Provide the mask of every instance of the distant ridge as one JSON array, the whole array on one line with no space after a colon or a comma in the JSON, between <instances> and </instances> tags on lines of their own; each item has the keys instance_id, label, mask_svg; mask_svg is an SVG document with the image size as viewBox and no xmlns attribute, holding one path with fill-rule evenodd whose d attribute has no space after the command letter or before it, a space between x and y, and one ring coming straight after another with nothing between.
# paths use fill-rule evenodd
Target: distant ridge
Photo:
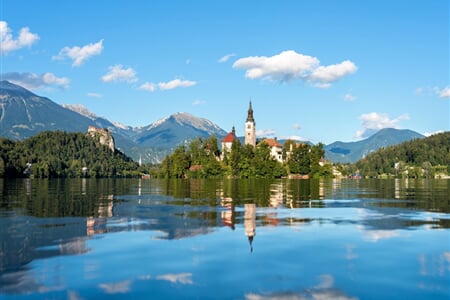
<instances>
[{"instance_id":1,"label":"distant ridge","mask_svg":"<svg viewBox=\"0 0 450 300\"><path fill-rule=\"evenodd\" d=\"M106 128L113 134L117 148L137 161L141 158L144 163L159 163L179 145L188 143L193 139L200 137L216 136L220 142L227 132L214 123L204 118L200 118L185 112L179 112L165 117L154 122L149 125L137 128L109 121L105 118L99 117L81 105L60 105L47 98L38 96L22 87L6 81L0 81L0 136L15 140L22 140L43 131L49 131L60 130L70 132L86 132L89 126ZM397 144L425 136L413 131L388 128L383 129L366 139L356 142L335 142L325 146L327 160L334 162L350 163L356 161L379 148Z\"/></svg>"},{"instance_id":2,"label":"distant ridge","mask_svg":"<svg viewBox=\"0 0 450 300\"><path fill-rule=\"evenodd\" d=\"M424 136L412 130L404 129L385 128L379 131L368 138L367 139L355 142L341 142L339 141L325 146L326 154L326 159L336 163L338 162L343 163L352 163L383 147L399 144L406 141L411 141L409 140L424 138Z\"/></svg>"}]
</instances>

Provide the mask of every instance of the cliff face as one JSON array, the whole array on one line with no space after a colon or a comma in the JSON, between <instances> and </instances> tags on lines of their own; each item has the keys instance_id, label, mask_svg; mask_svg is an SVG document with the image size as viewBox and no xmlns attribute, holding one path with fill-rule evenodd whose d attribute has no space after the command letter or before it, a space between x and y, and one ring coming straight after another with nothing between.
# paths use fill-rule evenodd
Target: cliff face
<instances>
[{"instance_id":1,"label":"cliff face","mask_svg":"<svg viewBox=\"0 0 450 300\"><path fill-rule=\"evenodd\" d=\"M89 126L87 135L88 135L99 140L100 144L108 146L111 150L112 151L114 152L115 148L115 144L114 139L112 135L107 129L101 128L97 128L93 126Z\"/></svg>"}]
</instances>

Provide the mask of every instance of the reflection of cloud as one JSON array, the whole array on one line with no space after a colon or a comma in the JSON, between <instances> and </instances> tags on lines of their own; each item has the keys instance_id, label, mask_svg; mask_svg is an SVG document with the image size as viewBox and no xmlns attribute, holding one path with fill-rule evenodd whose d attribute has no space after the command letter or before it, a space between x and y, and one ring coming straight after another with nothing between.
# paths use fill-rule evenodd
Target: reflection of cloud
<instances>
[{"instance_id":1,"label":"reflection of cloud","mask_svg":"<svg viewBox=\"0 0 450 300\"><path fill-rule=\"evenodd\" d=\"M125 281L114 283L107 283L99 284L99 286L105 293L110 294L121 294L126 293L130 291L131 280L127 280Z\"/></svg>"},{"instance_id":2,"label":"reflection of cloud","mask_svg":"<svg viewBox=\"0 0 450 300\"><path fill-rule=\"evenodd\" d=\"M397 231L391 230L367 230L363 228L359 228L362 230L364 239L373 242L378 242L379 240L388 239L396 237L399 237L400 235Z\"/></svg>"},{"instance_id":3,"label":"reflection of cloud","mask_svg":"<svg viewBox=\"0 0 450 300\"><path fill-rule=\"evenodd\" d=\"M329 274L324 274L319 277L320 282L315 288L309 289L304 290L299 292L288 291L271 293L272 294L259 294L249 293L245 295L245 299L250 300L270 300L274 299L289 300L306 300L313 299L320 300L325 299L354 300L358 298L354 297L351 297L345 294L341 291L332 287L334 283L334 277Z\"/></svg>"},{"instance_id":4,"label":"reflection of cloud","mask_svg":"<svg viewBox=\"0 0 450 300\"><path fill-rule=\"evenodd\" d=\"M177 274L170 274L160 275L155 278L158 280L164 280L168 281L172 283L191 284L193 284L192 277L192 273L181 273Z\"/></svg>"}]
</instances>

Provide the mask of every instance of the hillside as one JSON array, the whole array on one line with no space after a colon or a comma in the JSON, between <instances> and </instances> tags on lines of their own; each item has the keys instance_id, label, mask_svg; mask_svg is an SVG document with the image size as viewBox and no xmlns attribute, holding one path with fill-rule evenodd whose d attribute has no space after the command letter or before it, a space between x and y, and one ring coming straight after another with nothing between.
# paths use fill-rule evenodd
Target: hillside
<instances>
[{"instance_id":1,"label":"hillside","mask_svg":"<svg viewBox=\"0 0 450 300\"><path fill-rule=\"evenodd\" d=\"M403 130L389 128L382 129L368 138L357 142L335 142L326 146L325 145L326 159L336 163L338 162L343 163L353 163L375 151L383 147L386 147L415 139L423 138L424 136L416 132L407 129Z\"/></svg>"},{"instance_id":2,"label":"hillside","mask_svg":"<svg viewBox=\"0 0 450 300\"><path fill-rule=\"evenodd\" d=\"M125 155L117 150L113 151L106 145L102 145L98 139L82 133L69 133L58 131L46 131L38 134L30 138L17 142L5 139L0 139L0 177L20 177L28 174L34 177L39 177L43 178L52 177L113 177L134 176L138 175L138 165Z\"/></svg>"},{"instance_id":3,"label":"hillside","mask_svg":"<svg viewBox=\"0 0 450 300\"><path fill-rule=\"evenodd\" d=\"M370 176L375 176L383 174L393 174L411 177L431 176L433 172L437 172L450 173L450 132L443 132L445 133L436 134L426 138L413 140L389 147L380 149L370 154L366 157L356 162L355 166L363 175Z\"/></svg>"}]
</instances>

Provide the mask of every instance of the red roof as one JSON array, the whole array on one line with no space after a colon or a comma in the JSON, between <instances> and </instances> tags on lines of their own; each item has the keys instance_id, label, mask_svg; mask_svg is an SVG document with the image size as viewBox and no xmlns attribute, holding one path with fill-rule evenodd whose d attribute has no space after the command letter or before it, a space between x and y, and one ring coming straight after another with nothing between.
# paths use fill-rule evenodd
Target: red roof
<instances>
[{"instance_id":1,"label":"red roof","mask_svg":"<svg viewBox=\"0 0 450 300\"><path fill-rule=\"evenodd\" d=\"M262 141L262 142L266 143L271 147L282 147L282 146L277 140L273 139L271 139L267 138Z\"/></svg>"},{"instance_id":2,"label":"red roof","mask_svg":"<svg viewBox=\"0 0 450 300\"><path fill-rule=\"evenodd\" d=\"M229 133L223 138L222 143L231 143L237 139L235 134L232 132Z\"/></svg>"}]
</instances>

